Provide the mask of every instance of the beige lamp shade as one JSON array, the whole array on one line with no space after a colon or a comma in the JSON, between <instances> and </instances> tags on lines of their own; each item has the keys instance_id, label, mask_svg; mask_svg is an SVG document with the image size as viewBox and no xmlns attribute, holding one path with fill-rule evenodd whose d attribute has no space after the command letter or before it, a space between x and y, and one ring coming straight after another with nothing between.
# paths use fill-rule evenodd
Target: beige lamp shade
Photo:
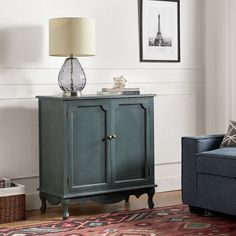
<instances>
[{"instance_id":1,"label":"beige lamp shade","mask_svg":"<svg viewBox=\"0 0 236 236\"><path fill-rule=\"evenodd\" d=\"M49 20L49 55L52 56L95 56L95 23L94 19L84 18L54 18Z\"/></svg>"}]
</instances>

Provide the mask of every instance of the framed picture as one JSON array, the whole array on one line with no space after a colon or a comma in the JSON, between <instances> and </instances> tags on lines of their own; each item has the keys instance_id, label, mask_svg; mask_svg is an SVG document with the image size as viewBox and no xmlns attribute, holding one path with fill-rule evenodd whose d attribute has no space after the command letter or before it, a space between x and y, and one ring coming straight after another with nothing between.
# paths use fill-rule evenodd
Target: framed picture
<instances>
[{"instance_id":1,"label":"framed picture","mask_svg":"<svg viewBox=\"0 0 236 236\"><path fill-rule=\"evenodd\" d=\"M140 0L140 15L139 13L140 21L140 62L180 62L180 11L179 0Z\"/></svg>"}]
</instances>

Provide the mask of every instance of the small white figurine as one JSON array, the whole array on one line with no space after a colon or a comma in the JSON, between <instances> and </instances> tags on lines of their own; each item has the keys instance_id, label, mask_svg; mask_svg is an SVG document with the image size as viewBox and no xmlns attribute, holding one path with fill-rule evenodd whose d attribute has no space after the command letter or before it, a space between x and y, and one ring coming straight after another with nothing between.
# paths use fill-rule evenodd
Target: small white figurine
<instances>
[{"instance_id":1,"label":"small white figurine","mask_svg":"<svg viewBox=\"0 0 236 236\"><path fill-rule=\"evenodd\" d=\"M123 75L119 77L114 77L113 80L114 82L113 89L118 89L125 88L125 84L127 81L124 77Z\"/></svg>"}]
</instances>

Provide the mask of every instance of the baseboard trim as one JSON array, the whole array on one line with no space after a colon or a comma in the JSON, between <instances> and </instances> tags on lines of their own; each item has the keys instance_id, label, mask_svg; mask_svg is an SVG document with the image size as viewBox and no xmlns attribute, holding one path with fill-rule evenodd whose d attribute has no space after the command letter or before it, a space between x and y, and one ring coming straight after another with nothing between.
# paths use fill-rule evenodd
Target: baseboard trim
<instances>
[{"instance_id":1,"label":"baseboard trim","mask_svg":"<svg viewBox=\"0 0 236 236\"><path fill-rule=\"evenodd\" d=\"M34 193L32 194L26 194L26 210L36 210L40 209L41 205L41 202L39 197L39 193Z\"/></svg>"},{"instance_id":2,"label":"baseboard trim","mask_svg":"<svg viewBox=\"0 0 236 236\"><path fill-rule=\"evenodd\" d=\"M160 178L155 180L155 183L159 186L156 188L156 192L163 192L179 190L181 189L181 176L174 176L172 177Z\"/></svg>"}]
</instances>

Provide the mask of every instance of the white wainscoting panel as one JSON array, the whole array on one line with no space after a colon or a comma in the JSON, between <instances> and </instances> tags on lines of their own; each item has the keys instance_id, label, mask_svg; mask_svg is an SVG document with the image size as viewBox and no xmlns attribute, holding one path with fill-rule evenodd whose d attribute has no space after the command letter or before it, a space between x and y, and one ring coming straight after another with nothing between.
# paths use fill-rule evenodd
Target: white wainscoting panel
<instances>
[{"instance_id":1,"label":"white wainscoting panel","mask_svg":"<svg viewBox=\"0 0 236 236\"><path fill-rule=\"evenodd\" d=\"M185 136L194 135L196 134L196 125L197 127L196 118L196 111L197 107L196 102L196 95L171 95L167 96L161 96L157 97L155 108L155 159L156 157L155 163L158 164L165 163L180 162L181 158L180 156L181 152L181 137Z\"/></svg>"},{"instance_id":2,"label":"white wainscoting panel","mask_svg":"<svg viewBox=\"0 0 236 236\"><path fill-rule=\"evenodd\" d=\"M174 163L158 164L156 164L155 167L155 183L158 185L156 189L156 192L161 192L177 190L181 189L181 162L175 162L177 163L172 162Z\"/></svg>"},{"instance_id":3,"label":"white wainscoting panel","mask_svg":"<svg viewBox=\"0 0 236 236\"><path fill-rule=\"evenodd\" d=\"M38 158L38 116L37 105L36 100L27 100L22 99L18 100L0 100L0 148L1 152L0 157L0 175L5 177L14 178L38 175L38 168L39 163Z\"/></svg>"}]
</instances>

